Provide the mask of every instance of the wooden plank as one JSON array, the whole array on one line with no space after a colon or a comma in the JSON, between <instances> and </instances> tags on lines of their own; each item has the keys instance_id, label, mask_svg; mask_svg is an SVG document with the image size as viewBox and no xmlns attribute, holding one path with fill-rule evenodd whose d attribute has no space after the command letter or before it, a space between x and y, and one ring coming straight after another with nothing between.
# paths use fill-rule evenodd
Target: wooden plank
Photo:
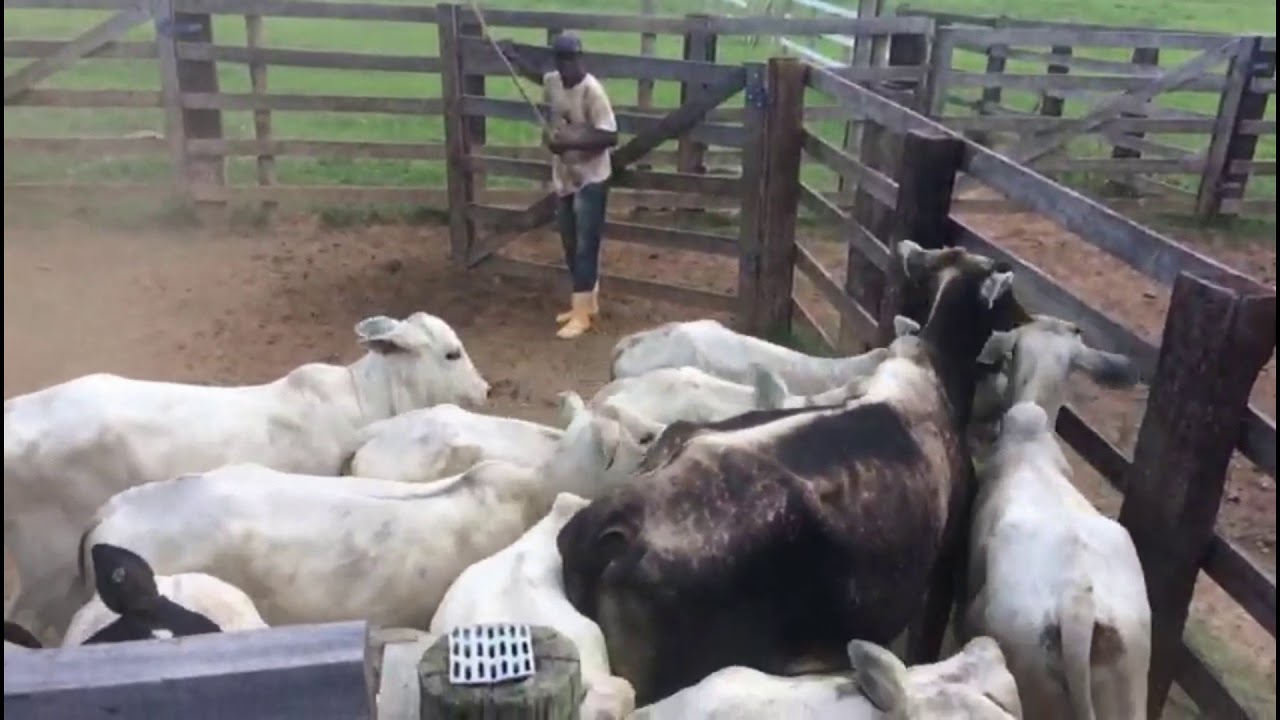
<instances>
[{"instance_id":1,"label":"wooden plank","mask_svg":"<svg viewBox=\"0 0 1280 720\"><path fill-rule=\"evenodd\" d=\"M640 108L649 109L652 105L654 84L652 79L642 78L637 81L637 104ZM640 46L640 52L643 57L654 57L657 35L650 32L641 33ZM657 11L655 0L641 0L641 15L650 16L655 15Z\"/></svg>"},{"instance_id":2,"label":"wooden plank","mask_svg":"<svg viewBox=\"0 0 1280 720\"><path fill-rule=\"evenodd\" d=\"M849 181L855 182L882 203L891 208L896 199L897 183L886 175L864 164L852 156L810 132L804 131L803 149L816 160Z\"/></svg>"},{"instance_id":3,"label":"wooden plank","mask_svg":"<svg viewBox=\"0 0 1280 720\"><path fill-rule=\"evenodd\" d=\"M713 33L697 31L684 34L683 38L682 57L684 61L714 63L716 58L717 36ZM677 169L683 173L705 173L705 152L708 146L685 133L680 137L677 150L678 158ZM709 91L707 83L683 82L680 87L679 102L684 105L695 93ZM691 17L709 17L705 15L691 15Z\"/></svg>"},{"instance_id":4,"label":"wooden plank","mask_svg":"<svg viewBox=\"0 0 1280 720\"><path fill-rule=\"evenodd\" d=\"M706 83L717 83L740 72L740 68L703 61L683 60L597 52L583 52L583 59L592 74L602 79L613 78L643 78L653 80ZM464 67L468 73L507 76L509 72L491 42L477 38L464 38L462 45ZM535 68L550 69L553 65L551 48L536 45L516 44L520 54Z\"/></svg>"},{"instance_id":5,"label":"wooden plank","mask_svg":"<svg viewBox=\"0 0 1280 720\"><path fill-rule=\"evenodd\" d=\"M665 141L686 133L698 125L707 112L734 96L743 88L745 73L742 68L735 68L735 72L710 84L674 111L663 117L653 126L637 133L633 138L611 152L614 170L625 167Z\"/></svg>"},{"instance_id":6,"label":"wooden plank","mask_svg":"<svg viewBox=\"0 0 1280 720\"><path fill-rule=\"evenodd\" d=\"M814 190L806 184L802 183L800 197L801 205L839 226L842 231L842 239L846 242L879 271L883 272L889 264L889 252L883 243L855 219L841 209L831 200Z\"/></svg>"},{"instance_id":7,"label":"wooden plank","mask_svg":"<svg viewBox=\"0 0 1280 720\"><path fill-rule=\"evenodd\" d=\"M463 114L538 122L533 108L521 100L510 100L464 96L460 99ZM714 145L737 148L742 146L743 131L740 126L700 122L688 132L692 136ZM663 118L655 116L614 112L620 133L636 134L654 130L661 122ZM538 104L539 112L546 112L548 107L544 104Z\"/></svg>"},{"instance_id":8,"label":"wooden plank","mask_svg":"<svg viewBox=\"0 0 1280 720\"><path fill-rule=\"evenodd\" d=\"M152 42L133 42L111 41L103 44L83 55L83 59L155 59L157 55L156 44ZM44 57L52 54L65 45L67 41L61 40L5 39L3 43L3 53L6 58Z\"/></svg>"},{"instance_id":9,"label":"wooden plank","mask_svg":"<svg viewBox=\"0 0 1280 720\"><path fill-rule=\"evenodd\" d=\"M485 10L487 25L495 27L523 27L625 32L630 33L648 32L679 35L698 30L723 35L745 35L774 34L786 36L812 36L835 33L848 36L867 35L926 34L933 31L933 21L926 18L888 17L851 20L844 18L830 18L784 19L770 16L689 18L673 16L648 16L494 9Z\"/></svg>"},{"instance_id":10,"label":"wooden plank","mask_svg":"<svg viewBox=\"0 0 1280 720\"><path fill-rule=\"evenodd\" d=\"M200 635L183 638L47 649L38 652L10 653L5 657L4 712L6 717L45 717L63 720L97 720L105 717L140 718L148 717L187 718L233 715L244 720L303 717L330 720L372 717L371 691L366 673L368 625L363 621Z\"/></svg>"},{"instance_id":11,"label":"wooden plank","mask_svg":"<svg viewBox=\"0 0 1280 720\"><path fill-rule=\"evenodd\" d=\"M615 186L639 189L660 190L735 197L740 193L740 181L734 177L695 175L687 173L633 170L628 169L614 175L610 182ZM495 175L540 180L550 179L551 163L529 160L503 158L472 154L467 161L473 172L481 170Z\"/></svg>"},{"instance_id":12,"label":"wooden plank","mask_svg":"<svg viewBox=\"0 0 1280 720\"><path fill-rule=\"evenodd\" d=\"M952 70L944 73L947 84L952 87L1001 87L1007 90L1017 90L1039 92L1065 91L1118 92L1142 89L1151 83L1154 78L1150 76L1100 76L1055 74L1050 75L1007 73L996 75ZM1179 91L1220 92L1224 86L1224 77L1199 77L1187 81L1179 86Z\"/></svg>"},{"instance_id":13,"label":"wooden plank","mask_svg":"<svg viewBox=\"0 0 1280 720\"><path fill-rule=\"evenodd\" d=\"M686 287L601 273L600 280L602 285L611 288L611 292L623 295L632 295L655 301L719 312L730 312L737 301L734 296ZM497 255L490 255L478 267L500 274L560 283L567 272L563 267L547 264L509 258Z\"/></svg>"},{"instance_id":14,"label":"wooden plank","mask_svg":"<svg viewBox=\"0 0 1280 720\"><path fill-rule=\"evenodd\" d=\"M14 102L5 106L84 108L153 108L162 106L162 94L157 91L129 90L93 90L33 89L26 92Z\"/></svg>"},{"instance_id":15,"label":"wooden plank","mask_svg":"<svg viewBox=\"0 0 1280 720\"><path fill-rule=\"evenodd\" d=\"M873 337L876 332L876 320L844 292L842 285L832 277L810 251L801 244L796 244L796 254L795 269L808 278L815 288L836 310L844 321L848 323L854 332L863 337Z\"/></svg>"},{"instance_id":16,"label":"wooden plank","mask_svg":"<svg viewBox=\"0 0 1280 720\"><path fill-rule=\"evenodd\" d=\"M277 94L260 96L249 93L184 93L182 97L184 107L188 109L300 111L305 112L344 112L424 115L437 115L442 113L445 106L444 100L437 98L403 98L356 96Z\"/></svg>"},{"instance_id":17,"label":"wooden plank","mask_svg":"<svg viewBox=\"0 0 1280 720\"><path fill-rule=\"evenodd\" d=\"M1235 700L1227 689L1220 672L1213 665L1195 637L1184 633L1182 647L1177 650L1178 656L1174 671L1178 684L1196 704L1202 717L1226 720L1251 720L1252 716Z\"/></svg>"},{"instance_id":18,"label":"wooden plank","mask_svg":"<svg viewBox=\"0 0 1280 720\"><path fill-rule=\"evenodd\" d=\"M1036 162L1036 169L1041 172L1058 172L1083 171L1101 175L1124 175L1139 173L1196 174L1203 169L1205 161L1201 155L1179 159L1141 158L1116 159L1111 157L1077 158L1056 157L1043 159Z\"/></svg>"},{"instance_id":19,"label":"wooden plank","mask_svg":"<svg viewBox=\"0 0 1280 720\"><path fill-rule=\"evenodd\" d=\"M975 130L1015 132L1021 134L1028 134L1051 130L1071 121L1071 118L1052 118L1025 116L965 116L943 116L938 118L938 122L959 131ZM1169 134L1188 133L1198 134L1212 131L1214 123L1213 119L1181 118L1119 117L1107 123L1105 128L1093 128L1084 133L1096 133L1108 131L1125 132L1143 132ZM1261 129L1274 133L1274 127Z\"/></svg>"},{"instance_id":20,"label":"wooden plank","mask_svg":"<svg viewBox=\"0 0 1280 720\"><path fill-rule=\"evenodd\" d=\"M1012 48L1007 51L1007 58L1021 60L1066 66L1074 70L1084 70L1107 74L1140 77L1154 77L1159 75L1159 70L1150 63L1128 62L1082 57L1073 53L1048 53Z\"/></svg>"},{"instance_id":21,"label":"wooden plank","mask_svg":"<svg viewBox=\"0 0 1280 720\"><path fill-rule=\"evenodd\" d=\"M5 153L13 152L20 153L26 152L47 154L94 156L143 155L166 151L168 145L163 137L157 135L153 137L85 137L63 138L5 138L3 147Z\"/></svg>"},{"instance_id":22,"label":"wooden plank","mask_svg":"<svg viewBox=\"0 0 1280 720\"><path fill-rule=\"evenodd\" d=\"M347 52L228 46L194 43L178 43L178 56L183 59L243 63L259 63L292 67L336 69L358 71L380 71L426 73L440 72L441 62L439 57L405 56Z\"/></svg>"},{"instance_id":23,"label":"wooden plank","mask_svg":"<svg viewBox=\"0 0 1280 720\"><path fill-rule=\"evenodd\" d=\"M1042 93L1039 115L1043 116L1062 117L1065 100L1065 93L1053 93L1047 90ZM1046 78L1066 78L1071 70L1070 66L1052 61L1046 68ZM1054 45L1051 49L1053 55L1069 57L1074 51L1071 45Z\"/></svg>"},{"instance_id":24,"label":"wooden plank","mask_svg":"<svg viewBox=\"0 0 1280 720\"><path fill-rule=\"evenodd\" d=\"M38 83L58 72L67 68L91 51L119 37L151 17L149 3L144 2L136 6L119 12L89 29L66 43L53 53L36 60L4 78L4 99L6 104Z\"/></svg>"},{"instance_id":25,"label":"wooden plank","mask_svg":"<svg viewBox=\"0 0 1280 720\"><path fill-rule=\"evenodd\" d=\"M1077 48L1086 47L1128 48L1141 47L1155 47L1163 49L1211 50L1234 38L1230 36L1195 33L1142 30L1047 29L1010 27L1003 29L982 29L956 28L954 32L958 42L981 47L1002 44L1013 46L1049 46L1055 44L1069 44Z\"/></svg>"},{"instance_id":26,"label":"wooden plank","mask_svg":"<svg viewBox=\"0 0 1280 720\"><path fill-rule=\"evenodd\" d=\"M1276 427L1274 419L1265 416L1256 408L1251 406L1243 424L1239 446L1242 453L1272 478L1276 478Z\"/></svg>"},{"instance_id":27,"label":"wooden plank","mask_svg":"<svg viewBox=\"0 0 1280 720\"><path fill-rule=\"evenodd\" d=\"M434 24L436 20L436 7L432 5L392 5L376 3L338 2L328 2L324 0L176 0L181 12L212 14L230 14L234 15L257 14L266 17L283 17L345 20L370 20L396 22L429 23ZM25 2L39 3L43 0L19 0ZM100 2L111 2L116 0L96 0ZM74 3L85 0L69 0Z\"/></svg>"},{"instance_id":28,"label":"wooden plank","mask_svg":"<svg viewBox=\"0 0 1280 720\"><path fill-rule=\"evenodd\" d=\"M451 260L459 267L469 265L476 240L475 228L466 211L476 201L474 177L467 160L471 153L469 134L461 107L456 101L463 93L463 61L461 47L461 19L460 6L441 4L438 22L438 45L442 62L441 83L442 97L452 99L445 107L444 117L446 153L446 179L448 196Z\"/></svg>"},{"instance_id":29,"label":"wooden plank","mask_svg":"<svg viewBox=\"0 0 1280 720\"><path fill-rule=\"evenodd\" d=\"M1173 679L1184 626L1200 563L1210 542L1229 463L1255 378L1275 349L1277 312L1275 291L1251 281L1216 278L1217 284L1182 273L1174 283L1159 361L1135 449L1119 519L1131 535L1144 569L1152 613L1152 644L1148 714L1156 718L1163 707Z\"/></svg>"},{"instance_id":30,"label":"wooden plank","mask_svg":"<svg viewBox=\"0 0 1280 720\"><path fill-rule=\"evenodd\" d=\"M187 152L197 155L256 156L260 155L322 157L356 159L444 160L445 156L445 147L443 143L412 143L356 141L330 141L279 139L262 140L252 139L194 139L187 142ZM488 147L486 153L500 148Z\"/></svg>"},{"instance_id":31,"label":"wooden plank","mask_svg":"<svg viewBox=\"0 0 1280 720\"><path fill-rule=\"evenodd\" d=\"M1274 637L1276 633L1276 587L1274 574L1261 567L1245 554L1243 549L1216 533L1211 541L1203 562L1203 569L1211 578L1265 629Z\"/></svg>"},{"instance_id":32,"label":"wooden plank","mask_svg":"<svg viewBox=\"0 0 1280 720\"><path fill-rule=\"evenodd\" d=\"M797 299L792 298L792 307L793 321L798 331L810 333L821 346L823 352L834 355L837 351L837 345L831 337L819 324L811 312Z\"/></svg>"},{"instance_id":33,"label":"wooden plank","mask_svg":"<svg viewBox=\"0 0 1280 720\"><path fill-rule=\"evenodd\" d=\"M634 223L606 221L604 228L604 237L611 241L619 241L669 249L703 253L732 258L737 258L737 242L735 238L725 235Z\"/></svg>"},{"instance_id":34,"label":"wooden plank","mask_svg":"<svg viewBox=\"0 0 1280 720\"><path fill-rule=\"evenodd\" d=\"M173 123L175 101L189 94L216 95L219 91L219 79L215 62L177 59L176 64L177 88L165 92L166 112ZM212 19L210 15L180 11L176 4L177 0L167 0L174 11L171 18L166 18L164 27L157 23L157 41L169 45L184 41L212 44L214 40ZM195 138L223 138L222 113L217 109L191 108L179 103L181 112L182 136L183 141ZM185 158L185 181L189 195L196 186L226 186L225 160L220 157L189 157ZM197 210L203 210L206 203L197 200ZM211 219L217 222L225 219L216 215Z\"/></svg>"}]
</instances>

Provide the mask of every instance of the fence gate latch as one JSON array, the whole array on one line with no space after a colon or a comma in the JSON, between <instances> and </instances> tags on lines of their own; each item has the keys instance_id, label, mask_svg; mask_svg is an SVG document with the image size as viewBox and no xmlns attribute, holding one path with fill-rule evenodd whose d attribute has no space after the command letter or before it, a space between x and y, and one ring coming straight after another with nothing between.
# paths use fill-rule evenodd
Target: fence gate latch
<instances>
[{"instance_id":1,"label":"fence gate latch","mask_svg":"<svg viewBox=\"0 0 1280 720\"><path fill-rule=\"evenodd\" d=\"M767 90L763 84L756 84L747 87L744 92L746 105L750 108L766 108L769 104L769 99Z\"/></svg>"}]
</instances>

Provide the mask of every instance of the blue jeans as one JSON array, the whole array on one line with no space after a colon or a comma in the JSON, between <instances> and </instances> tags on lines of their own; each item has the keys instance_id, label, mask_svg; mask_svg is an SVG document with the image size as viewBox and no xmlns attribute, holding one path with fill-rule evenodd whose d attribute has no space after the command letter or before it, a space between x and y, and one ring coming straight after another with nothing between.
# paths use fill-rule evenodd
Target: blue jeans
<instances>
[{"instance_id":1,"label":"blue jeans","mask_svg":"<svg viewBox=\"0 0 1280 720\"><path fill-rule=\"evenodd\" d=\"M563 247L566 266L570 273L575 293L591 292L597 284L602 231L605 219L608 191L608 183L591 183L582 187L574 194L560 197L557 207L557 221Z\"/></svg>"}]
</instances>

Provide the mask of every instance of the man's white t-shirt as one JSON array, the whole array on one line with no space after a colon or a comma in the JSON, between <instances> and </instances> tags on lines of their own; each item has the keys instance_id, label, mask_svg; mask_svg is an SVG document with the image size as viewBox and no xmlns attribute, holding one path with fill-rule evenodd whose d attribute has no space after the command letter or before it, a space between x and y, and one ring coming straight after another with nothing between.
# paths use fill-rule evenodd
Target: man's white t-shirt
<instances>
[{"instance_id":1,"label":"man's white t-shirt","mask_svg":"<svg viewBox=\"0 0 1280 720\"><path fill-rule=\"evenodd\" d=\"M545 73L543 81L544 96L551 113L550 122L552 129L558 131L569 125L586 125L602 131L617 132L616 119L610 102L602 85L594 75L587 73L579 83L570 88L565 88L558 71ZM610 149L592 153L571 151L552 157L552 182L555 192L561 196L570 195L585 185L608 180L611 174Z\"/></svg>"}]
</instances>

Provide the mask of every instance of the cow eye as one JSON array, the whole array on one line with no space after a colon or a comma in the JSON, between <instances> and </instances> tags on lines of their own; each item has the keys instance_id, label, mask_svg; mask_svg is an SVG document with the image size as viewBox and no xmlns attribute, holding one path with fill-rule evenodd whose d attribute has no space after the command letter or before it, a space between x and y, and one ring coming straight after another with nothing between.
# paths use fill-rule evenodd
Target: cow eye
<instances>
[{"instance_id":1,"label":"cow eye","mask_svg":"<svg viewBox=\"0 0 1280 720\"><path fill-rule=\"evenodd\" d=\"M446 360L453 361L459 360L461 357L461 350L451 350L445 354Z\"/></svg>"}]
</instances>

